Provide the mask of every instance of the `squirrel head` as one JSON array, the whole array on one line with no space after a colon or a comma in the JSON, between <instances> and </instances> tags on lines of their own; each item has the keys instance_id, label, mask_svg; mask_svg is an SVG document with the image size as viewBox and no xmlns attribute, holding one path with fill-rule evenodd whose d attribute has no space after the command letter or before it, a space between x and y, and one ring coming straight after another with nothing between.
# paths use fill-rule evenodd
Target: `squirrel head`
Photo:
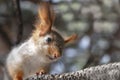
<instances>
[{"instance_id":1,"label":"squirrel head","mask_svg":"<svg viewBox=\"0 0 120 80\"><path fill-rule=\"evenodd\" d=\"M35 45L39 47L37 48L41 48L46 57L51 60L55 60L59 58L62 54L62 51L66 43L70 42L76 39L78 37L76 36L78 35L74 34L71 36L65 39L56 31L52 29L53 21L54 23L55 16L54 12L49 3L45 2L44 1L41 5L39 10L37 23L35 24L36 28L33 32L32 36L34 41Z\"/></svg>"}]
</instances>

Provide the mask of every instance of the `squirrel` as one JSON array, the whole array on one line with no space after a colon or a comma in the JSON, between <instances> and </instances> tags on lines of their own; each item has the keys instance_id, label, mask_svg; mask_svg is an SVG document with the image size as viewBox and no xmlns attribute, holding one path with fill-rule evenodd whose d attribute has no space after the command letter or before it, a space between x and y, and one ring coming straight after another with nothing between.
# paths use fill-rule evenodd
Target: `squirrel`
<instances>
[{"instance_id":1,"label":"squirrel","mask_svg":"<svg viewBox=\"0 0 120 80\"><path fill-rule=\"evenodd\" d=\"M52 28L53 23L55 19L55 16L54 11L51 6L48 2L42 2L39 9L38 10L38 19L36 23L35 24L35 28L32 33L31 37L24 42L12 49L9 54L6 60L6 67L10 76L13 80L22 80L28 77L33 74L38 73L42 74L47 73L48 73L48 69L50 64L55 61L59 59L62 55L63 47L64 49L65 44L74 40L78 37L77 36L76 34L73 34L65 39L56 31L53 29Z\"/></svg>"}]
</instances>

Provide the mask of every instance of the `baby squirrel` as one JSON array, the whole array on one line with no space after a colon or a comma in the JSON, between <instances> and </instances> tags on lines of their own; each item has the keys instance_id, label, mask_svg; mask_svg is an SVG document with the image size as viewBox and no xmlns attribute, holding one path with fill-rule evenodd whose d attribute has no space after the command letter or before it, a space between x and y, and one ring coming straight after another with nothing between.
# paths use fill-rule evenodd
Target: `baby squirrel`
<instances>
[{"instance_id":1,"label":"baby squirrel","mask_svg":"<svg viewBox=\"0 0 120 80\"><path fill-rule=\"evenodd\" d=\"M76 39L77 35L75 34L65 39L57 32L56 31L52 29L53 21L54 23L55 16L54 12L49 3L45 2L44 1L41 5L39 10L38 11L38 21L35 25L35 30L33 30L32 35L30 38L23 43L16 47L12 49L12 50L8 56L6 62L6 66L9 74L13 80L22 80L26 78L32 74L38 73L42 74L43 73L47 73L49 66L51 63L57 60L61 57L63 48L65 44L72 41Z\"/></svg>"}]
</instances>

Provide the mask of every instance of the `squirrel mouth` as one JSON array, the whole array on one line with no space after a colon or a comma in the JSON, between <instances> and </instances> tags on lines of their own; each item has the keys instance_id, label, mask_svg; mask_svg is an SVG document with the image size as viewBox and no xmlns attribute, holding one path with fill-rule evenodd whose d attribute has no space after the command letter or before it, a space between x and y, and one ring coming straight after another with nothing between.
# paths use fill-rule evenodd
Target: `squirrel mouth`
<instances>
[{"instance_id":1,"label":"squirrel mouth","mask_svg":"<svg viewBox=\"0 0 120 80\"><path fill-rule=\"evenodd\" d=\"M56 58L53 58L48 55L46 55L50 60L54 60Z\"/></svg>"}]
</instances>

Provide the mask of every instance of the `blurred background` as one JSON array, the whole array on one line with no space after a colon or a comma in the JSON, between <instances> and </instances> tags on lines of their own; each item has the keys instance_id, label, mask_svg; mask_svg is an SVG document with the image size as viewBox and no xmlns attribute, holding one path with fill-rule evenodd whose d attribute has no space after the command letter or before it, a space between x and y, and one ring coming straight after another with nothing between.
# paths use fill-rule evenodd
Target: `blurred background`
<instances>
[{"instance_id":1,"label":"blurred background","mask_svg":"<svg viewBox=\"0 0 120 80\"><path fill-rule=\"evenodd\" d=\"M56 15L55 24L54 22L54 27L58 29L61 34L65 37L70 35L74 33L78 34L79 36L78 40L72 44L66 46L64 50L62 58L58 61L52 64L50 73L53 74L60 74L60 73L76 71L87 67L99 65L114 62L119 62L120 60L120 0L43 0L44 1L49 1L52 5L55 11ZM3 64L5 61L6 57L9 53L9 52L14 46L19 45L21 41L22 42L24 41L31 36L31 33L34 28L34 23L36 22L37 18L37 10L39 6L39 2L42 1L42 0L0 0L0 61L0 80L3 80L4 76L2 75L6 74L4 72L5 70Z\"/></svg>"}]
</instances>

